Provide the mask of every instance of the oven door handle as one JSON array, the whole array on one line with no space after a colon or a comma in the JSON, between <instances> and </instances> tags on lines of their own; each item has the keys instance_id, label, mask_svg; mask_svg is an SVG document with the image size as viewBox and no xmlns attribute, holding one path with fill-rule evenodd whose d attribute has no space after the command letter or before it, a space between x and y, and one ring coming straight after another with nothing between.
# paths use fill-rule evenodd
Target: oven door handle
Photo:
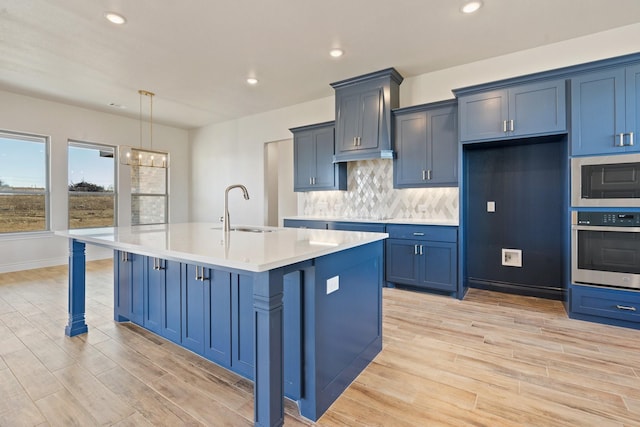
<instances>
[{"instance_id":1,"label":"oven door handle","mask_svg":"<svg viewBox=\"0 0 640 427\"><path fill-rule=\"evenodd\" d=\"M600 226L578 225L572 225L572 230L585 231L593 231L616 232L640 232L640 227L632 227L622 226L618 227L612 226Z\"/></svg>"}]
</instances>

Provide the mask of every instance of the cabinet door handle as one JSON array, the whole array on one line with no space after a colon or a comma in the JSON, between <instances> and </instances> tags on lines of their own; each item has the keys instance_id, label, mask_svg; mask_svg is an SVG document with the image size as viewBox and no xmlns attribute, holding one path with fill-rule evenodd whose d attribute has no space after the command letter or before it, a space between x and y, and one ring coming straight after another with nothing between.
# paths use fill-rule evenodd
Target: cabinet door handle
<instances>
[{"instance_id":1,"label":"cabinet door handle","mask_svg":"<svg viewBox=\"0 0 640 427\"><path fill-rule=\"evenodd\" d=\"M309 177L309 185L312 185L312 179L313 178Z\"/></svg>"},{"instance_id":2,"label":"cabinet door handle","mask_svg":"<svg viewBox=\"0 0 640 427\"><path fill-rule=\"evenodd\" d=\"M635 133L631 132L629 134L629 146L634 146L634 134Z\"/></svg>"},{"instance_id":3,"label":"cabinet door handle","mask_svg":"<svg viewBox=\"0 0 640 427\"><path fill-rule=\"evenodd\" d=\"M427 173L427 180L431 180L432 178L432 170L428 170Z\"/></svg>"},{"instance_id":4,"label":"cabinet door handle","mask_svg":"<svg viewBox=\"0 0 640 427\"><path fill-rule=\"evenodd\" d=\"M503 132L506 133L507 131L507 120L503 120Z\"/></svg>"},{"instance_id":5,"label":"cabinet door handle","mask_svg":"<svg viewBox=\"0 0 640 427\"><path fill-rule=\"evenodd\" d=\"M420 255L423 255L423 245L420 245L419 248L420 249L419 252Z\"/></svg>"},{"instance_id":6,"label":"cabinet door handle","mask_svg":"<svg viewBox=\"0 0 640 427\"><path fill-rule=\"evenodd\" d=\"M512 131L513 133L514 129L514 121L512 118L509 122L510 124L510 131Z\"/></svg>"},{"instance_id":7,"label":"cabinet door handle","mask_svg":"<svg viewBox=\"0 0 640 427\"><path fill-rule=\"evenodd\" d=\"M422 170L422 180L426 180L426 171L424 170Z\"/></svg>"},{"instance_id":8,"label":"cabinet door handle","mask_svg":"<svg viewBox=\"0 0 640 427\"><path fill-rule=\"evenodd\" d=\"M414 246L414 255L418 255L418 246L416 243Z\"/></svg>"},{"instance_id":9,"label":"cabinet door handle","mask_svg":"<svg viewBox=\"0 0 640 427\"><path fill-rule=\"evenodd\" d=\"M315 185L316 185L316 179L314 176L312 179L312 184Z\"/></svg>"},{"instance_id":10,"label":"cabinet door handle","mask_svg":"<svg viewBox=\"0 0 640 427\"><path fill-rule=\"evenodd\" d=\"M353 146L357 146L357 137L353 137Z\"/></svg>"},{"instance_id":11,"label":"cabinet door handle","mask_svg":"<svg viewBox=\"0 0 640 427\"><path fill-rule=\"evenodd\" d=\"M624 147L624 133L619 133L618 136L619 142L614 146L623 147Z\"/></svg>"},{"instance_id":12,"label":"cabinet door handle","mask_svg":"<svg viewBox=\"0 0 640 427\"><path fill-rule=\"evenodd\" d=\"M125 263L130 261L128 252L123 252L125 251L121 252L121 258L122 262L126 262Z\"/></svg>"},{"instance_id":13,"label":"cabinet door handle","mask_svg":"<svg viewBox=\"0 0 640 427\"><path fill-rule=\"evenodd\" d=\"M620 310L636 312L636 308L632 306L630 306L616 305L616 308Z\"/></svg>"}]
</instances>

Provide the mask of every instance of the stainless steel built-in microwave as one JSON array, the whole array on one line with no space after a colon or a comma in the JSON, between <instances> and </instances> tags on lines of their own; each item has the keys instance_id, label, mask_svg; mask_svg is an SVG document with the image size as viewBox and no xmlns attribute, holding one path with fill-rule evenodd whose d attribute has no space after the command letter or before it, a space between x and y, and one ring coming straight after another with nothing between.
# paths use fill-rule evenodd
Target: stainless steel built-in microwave
<instances>
[{"instance_id":1,"label":"stainless steel built-in microwave","mask_svg":"<svg viewBox=\"0 0 640 427\"><path fill-rule=\"evenodd\" d=\"M573 158L571 162L572 188L572 205L576 207L640 207L640 153L605 156Z\"/></svg>"}]
</instances>

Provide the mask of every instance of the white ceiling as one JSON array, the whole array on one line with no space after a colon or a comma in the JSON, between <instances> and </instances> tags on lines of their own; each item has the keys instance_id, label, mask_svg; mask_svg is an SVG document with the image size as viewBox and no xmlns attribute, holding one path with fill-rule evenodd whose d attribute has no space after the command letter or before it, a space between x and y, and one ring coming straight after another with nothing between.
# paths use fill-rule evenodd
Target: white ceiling
<instances>
[{"instance_id":1,"label":"white ceiling","mask_svg":"<svg viewBox=\"0 0 640 427\"><path fill-rule=\"evenodd\" d=\"M188 129L333 95L329 83L393 66L406 78L428 72L640 22L640 0L484 0L484 7L475 15L463 15L459 10L460 0L55 0L3 0L0 4L0 89L139 118L139 88L154 92L154 121ZM121 12L128 20L124 26L116 26L103 19L103 11ZM342 47L346 54L339 60L328 57L330 47ZM256 87L247 86L245 78L254 74L260 81ZM124 105L124 109L110 108L109 103Z\"/></svg>"}]
</instances>

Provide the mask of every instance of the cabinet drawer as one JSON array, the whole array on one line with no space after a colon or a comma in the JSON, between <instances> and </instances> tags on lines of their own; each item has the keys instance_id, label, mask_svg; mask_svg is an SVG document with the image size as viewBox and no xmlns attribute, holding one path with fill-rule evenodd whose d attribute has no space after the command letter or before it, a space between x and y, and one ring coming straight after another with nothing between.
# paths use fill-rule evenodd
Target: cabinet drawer
<instances>
[{"instance_id":1,"label":"cabinet drawer","mask_svg":"<svg viewBox=\"0 0 640 427\"><path fill-rule=\"evenodd\" d=\"M640 292L635 291L572 285L571 290L571 311L582 314L626 321L640 323Z\"/></svg>"},{"instance_id":2,"label":"cabinet drawer","mask_svg":"<svg viewBox=\"0 0 640 427\"><path fill-rule=\"evenodd\" d=\"M373 223L347 222L330 222L328 225L328 229L333 230L357 231L368 232L378 232L382 233L385 232L385 224Z\"/></svg>"},{"instance_id":3,"label":"cabinet drawer","mask_svg":"<svg viewBox=\"0 0 640 427\"><path fill-rule=\"evenodd\" d=\"M451 226L425 226L407 225L391 224L387 226L386 230L390 238L400 239L423 240L447 242L457 242L457 227Z\"/></svg>"}]
</instances>

